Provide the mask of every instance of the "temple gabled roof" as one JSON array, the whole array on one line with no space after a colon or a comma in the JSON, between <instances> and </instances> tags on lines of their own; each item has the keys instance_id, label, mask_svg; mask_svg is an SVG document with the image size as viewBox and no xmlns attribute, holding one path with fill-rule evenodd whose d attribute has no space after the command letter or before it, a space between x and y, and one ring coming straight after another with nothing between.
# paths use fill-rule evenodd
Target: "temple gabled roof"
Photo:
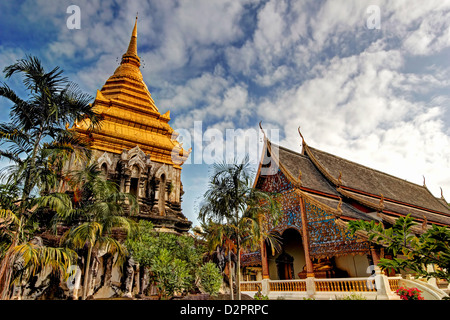
<instances>
[{"instance_id":1,"label":"temple gabled roof","mask_svg":"<svg viewBox=\"0 0 450 320\"><path fill-rule=\"evenodd\" d=\"M344 200L340 206L341 218L350 219L379 220L383 217L392 217L405 216L409 214L419 222L433 223L450 226L450 208L443 199L435 198L427 188L385 173L308 146L303 140L303 151L299 153L274 144L266 139L266 149L263 157L272 157L281 172L295 187L336 212L339 201ZM254 184L257 188L262 185L261 181L267 178L261 174L261 166ZM262 159L263 164L270 162Z\"/></svg>"},{"instance_id":2,"label":"temple gabled roof","mask_svg":"<svg viewBox=\"0 0 450 320\"><path fill-rule=\"evenodd\" d=\"M310 158L314 158L335 180L343 188L349 188L356 192L365 193L372 195L379 196L383 195L385 200L392 200L411 205L439 212L450 214L450 208L444 205L433 196L427 188L388 174L336 156L326 152L307 146L304 153Z\"/></svg>"}]
</instances>

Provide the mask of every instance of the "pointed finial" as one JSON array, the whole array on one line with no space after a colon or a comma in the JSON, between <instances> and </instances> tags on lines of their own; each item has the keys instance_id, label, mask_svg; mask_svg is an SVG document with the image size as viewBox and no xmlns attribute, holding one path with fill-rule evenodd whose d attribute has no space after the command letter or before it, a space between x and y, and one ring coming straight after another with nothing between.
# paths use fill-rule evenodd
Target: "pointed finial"
<instances>
[{"instance_id":1,"label":"pointed finial","mask_svg":"<svg viewBox=\"0 0 450 320\"><path fill-rule=\"evenodd\" d=\"M259 126L264 136L265 141L267 139L266 134L263 128L262 127L262 121L260 121L259 124Z\"/></svg>"},{"instance_id":2,"label":"pointed finial","mask_svg":"<svg viewBox=\"0 0 450 320\"><path fill-rule=\"evenodd\" d=\"M423 186L426 187L426 184L425 177L423 174Z\"/></svg>"},{"instance_id":3,"label":"pointed finial","mask_svg":"<svg viewBox=\"0 0 450 320\"><path fill-rule=\"evenodd\" d=\"M427 218L424 214L422 215L423 217L422 230L426 230L427 226Z\"/></svg>"},{"instance_id":4,"label":"pointed finial","mask_svg":"<svg viewBox=\"0 0 450 320\"><path fill-rule=\"evenodd\" d=\"M126 63L130 63L134 64L139 67L140 65L140 59L138 55L137 54L137 20L138 18L136 14L135 26L134 24L134 26L129 44L128 48L126 52L122 57L122 59L121 64Z\"/></svg>"},{"instance_id":5,"label":"pointed finial","mask_svg":"<svg viewBox=\"0 0 450 320\"><path fill-rule=\"evenodd\" d=\"M298 128L298 132L302 140L302 145L305 145L305 141L303 136L300 130L300 125Z\"/></svg>"},{"instance_id":6,"label":"pointed finial","mask_svg":"<svg viewBox=\"0 0 450 320\"><path fill-rule=\"evenodd\" d=\"M443 193L443 191L442 187L440 187L441 195L441 199L445 200Z\"/></svg>"},{"instance_id":7,"label":"pointed finial","mask_svg":"<svg viewBox=\"0 0 450 320\"><path fill-rule=\"evenodd\" d=\"M342 173L343 172L339 171L338 182L339 185L342 185Z\"/></svg>"},{"instance_id":8,"label":"pointed finial","mask_svg":"<svg viewBox=\"0 0 450 320\"><path fill-rule=\"evenodd\" d=\"M384 196L381 192L381 195L379 203L379 207L383 209L384 207Z\"/></svg>"},{"instance_id":9,"label":"pointed finial","mask_svg":"<svg viewBox=\"0 0 450 320\"><path fill-rule=\"evenodd\" d=\"M343 202L341 197L339 197L339 201L338 206L337 208L338 212L342 213L343 212L341 206L342 208L342 204Z\"/></svg>"}]
</instances>

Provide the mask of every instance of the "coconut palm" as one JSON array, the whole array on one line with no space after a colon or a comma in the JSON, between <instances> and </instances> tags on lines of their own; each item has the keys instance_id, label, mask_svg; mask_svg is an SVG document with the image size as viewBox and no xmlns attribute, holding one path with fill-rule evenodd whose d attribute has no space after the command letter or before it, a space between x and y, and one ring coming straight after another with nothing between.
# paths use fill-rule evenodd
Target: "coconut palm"
<instances>
[{"instance_id":1,"label":"coconut palm","mask_svg":"<svg viewBox=\"0 0 450 320\"><path fill-rule=\"evenodd\" d=\"M264 221L268 219L271 223L275 223L281 215L280 207L270 194L256 190L251 187L252 177L252 172L248 157L245 157L243 161L239 163L236 162L232 164L222 163L213 165L213 174L210 179L208 189L204 195L204 201L201 206L199 214L199 218L204 221L210 219L217 223L226 223L228 227L232 229L233 237L236 247L237 257L236 276L237 298L240 301L240 255L243 248L254 248L261 243L261 239L270 239L270 243L274 243L273 237L267 231Z\"/></svg>"}]
</instances>

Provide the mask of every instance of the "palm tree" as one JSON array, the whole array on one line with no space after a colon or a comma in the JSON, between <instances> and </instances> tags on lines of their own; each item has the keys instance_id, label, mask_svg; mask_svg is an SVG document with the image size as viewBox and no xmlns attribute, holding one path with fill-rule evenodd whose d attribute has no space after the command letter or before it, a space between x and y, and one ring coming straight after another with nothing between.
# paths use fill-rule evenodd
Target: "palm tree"
<instances>
[{"instance_id":1,"label":"palm tree","mask_svg":"<svg viewBox=\"0 0 450 320\"><path fill-rule=\"evenodd\" d=\"M2 283L1 299L7 299L9 296L10 283L15 280L19 285L28 280L30 276L34 276L45 268L50 267L52 272L63 276L64 280L68 276L67 272L68 268L76 258L76 253L68 248L55 248L44 246L33 238L33 234L30 230L29 224L31 219L27 219L19 218L19 214L14 212L9 209L0 209L0 221L2 221L0 229L2 236L1 242L4 247L2 254L2 264L0 268ZM45 204L50 198L45 199L37 199Z\"/></svg>"},{"instance_id":2,"label":"palm tree","mask_svg":"<svg viewBox=\"0 0 450 320\"><path fill-rule=\"evenodd\" d=\"M70 179L71 189L74 190L73 201L73 209L59 214L57 223L62 221L73 225L64 235L62 239L62 244L74 249L80 249L87 248L87 253L85 260L84 281L82 299L85 300L90 289L89 286L92 271L91 264L96 253L101 248L113 254L117 252L118 256L116 263L122 262L127 253L125 246L113 237L112 233L115 229L119 228L128 233L137 231L137 225L135 221L127 217L125 213L125 208L130 208L130 214L132 215L138 211L138 205L135 197L129 194L119 192L117 185L113 182L105 179L102 172L98 169L96 164L94 163L81 170L73 172Z\"/></svg>"},{"instance_id":3,"label":"palm tree","mask_svg":"<svg viewBox=\"0 0 450 320\"><path fill-rule=\"evenodd\" d=\"M210 219L217 223L226 223L233 231L237 255L236 277L237 299L240 300L240 258L241 250L245 247L249 248L254 247L259 244L263 238L273 239L266 229L262 217L269 219L271 223L276 222L281 214L280 207L270 194L251 188L252 174L248 156L240 163L226 164L228 163L214 164L213 167L214 171L209 183L209 187L204 196L204 201L200 209L199 218L204 221ZM275 243L271 239L269 243Z\"/></svg>"},{"instance_id":4,"label":"palm tree","mask_svg":"<svg viewBox=\"0 0 450 320\"><path fill-rule=\"evenodd\" d=\"M22 74L24 87L30 92L26 99L22 99L5 83L0 84L0 96L12 102L9 122L0 124L0 158L6 158L14 163L2 171L1 179L8 185L16 186L14 200L2 201L1 206L3 218L10 223L1 225L3 230L8 230L0 267L0 291L5 298L10 287L12 266L18 257L18 253L22 253L20 259L24 259L24 253L43 251L30 245L37 223L36 215L44 205L51 211L60 211L71 207L67 195L57 192L56 184L61 175L57 168L62 166L64 157L69 154L78 153L82 158L89 155L86 144L66 129L68 125L88 117L95 128L99 123L99 118L89 103L91 97L81 92L77 86L62 76L62 71L57 67L46 73L41 62L35 57L28 56L3 69L7 80L15 74ZM41 194L37 198L33 190L37 187L41 189ZM39 261L33 258L32 268L41 265ZM45 255L29 255L29 257L44 257ZM23 249L27 242L29 251Z\"/></svg>"},{"instance_id":5,"label":"palm tree","mask_svg":"<svg viewBox=\"0 0 450 320\"><path fill-rule=\"evenodd\" d=\"M25 204L40 176L36 166L40 149L48 146L49 140L58 142L61 147L68 140L76 138L67 131L67 126L83 119L90 118L93 128L99 124L100 119L88 102L93 98L82 92L76 84L69 82L67 78L62 76L62 71L57 67L46 73L41 62L36 57L29 56L25 59L22 59L4 69L6 79L20 72L23 76L23 84L29 92L29 97L25 100L20 98L8 85L3 83L0 87L0 96L4 97L11 101L13 105L10 110L10 122L0 124L0 143L8 145L8 149L0 151L0 156L13 161L20 166L19 174L16 178L17 182L22 184L22 193L21 197Z\"/></svg>"},{"instance_id":6,"label":"palm tree","mask_svg":"<svg viewBox=\"0 0 450 320\"><path fill-rule=\"evenodd\" d=\"M233 280L232 255L234 256L236 252L236 247L234 239L234 229L227 224L216 223L210 219L206 223L202 221L201 231L196 232L200 232L206 241L208 251L210 255L215 255L217 259L215 260L225 260L225 256L227 257L229 274L229 284L230 290L231 300L234 300Z\"/></svg>"}]
</instances>

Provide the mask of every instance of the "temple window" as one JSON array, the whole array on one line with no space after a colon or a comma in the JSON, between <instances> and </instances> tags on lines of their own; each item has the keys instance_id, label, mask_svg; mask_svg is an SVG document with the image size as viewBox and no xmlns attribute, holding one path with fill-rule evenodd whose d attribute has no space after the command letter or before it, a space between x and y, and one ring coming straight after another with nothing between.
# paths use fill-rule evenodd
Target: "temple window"
<instances>
[{"instance_id":1,"label":"temple window","mask_svg":"<svg viewBox=\"0 0 450 320\"><path fill-rule=\"evenodd\" d=\"M102 167L100 168L103 175L106 177L107 175L108 170L107 165L108 164L104 163L100 166Z\"/></svg>"},{"instance_id":2,"label":"temple window","mask_svg":"<svg viewBox=\"0 0 450 320\"><path fill-rule=\"evenodd\" d=\"M131 194L137 198L138 196L138 185L139 179L137 178L131 178L130 181L130 194Z\"/></svg>"}]
</instances>

